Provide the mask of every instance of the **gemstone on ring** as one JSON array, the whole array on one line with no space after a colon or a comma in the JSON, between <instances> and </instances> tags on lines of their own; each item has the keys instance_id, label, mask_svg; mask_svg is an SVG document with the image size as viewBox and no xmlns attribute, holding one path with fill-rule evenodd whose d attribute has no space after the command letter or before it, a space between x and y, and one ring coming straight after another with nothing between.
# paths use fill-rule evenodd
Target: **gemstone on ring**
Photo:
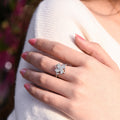
<instances>
[{"instance_id":1,"label":"gemstone on ring","mask_svg":"<svg viewBox=\"0 0 120 120\"><path fill-rule=\"evenodd\" d=\"M56 76L56 77L60 74L64 74L65 72L65 68L66 64L62 64L58 63L55 68Z\"/></svg>"}]
</instances>

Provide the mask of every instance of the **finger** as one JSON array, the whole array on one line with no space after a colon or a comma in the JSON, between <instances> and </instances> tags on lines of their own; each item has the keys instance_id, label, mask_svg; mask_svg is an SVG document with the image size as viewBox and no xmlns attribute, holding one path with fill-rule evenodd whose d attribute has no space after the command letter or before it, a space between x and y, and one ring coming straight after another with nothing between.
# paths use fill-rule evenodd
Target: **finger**
<instances>
[{"instance_id":1,"label":"finger","mask_svg":"<svg viewBox=\"0 0 120 120\"><path fill-rule=\"evenodd\" d=\"M118 69L118 67L114 61L112 59L105 51L99 44L92 42L88 41L84 39L80 36L76 34L75 41L76 45L84 52L89 55L95 58L100 62L114 69Z\"/></svg>"},{"instance_id":2,"label":"finger","mask_svg":"<svg viewBox=\"0 0 120 120\"><path fill-rule=\"evenodd\" d=\"M24 86L30 94L39 100L57 109L57 110L62 112L66 114L67 115L69 110L68 109L70 101L70 100L64 97L57 94L53 93L52 92L41 89L31 84L25 84Z\"/></svg>"},{"instance_id":3,"label":"finger","mask_svg":"<svg viewBox=\"0 0 120 120\"><path fill-rule=\"evenodd\" d=\"M55 70L56 66L56 64L60 63L59 62L53 59L43 55L39 53L33 52L26 52L22 54L22 56L24 59L25 60L31 64L39 69L44 71L45 72L55 76L56 74ZM75 72L74 67L68 66L66 66L65 69L65 74L59 75L59 78L61 78L68 81L73 81L75 78L74 79L75 75L74 76ZM74 70L74 74L73 72Z\"/></svg>"},{"instance_id":4,"label":"finger","mask_svg":"<svg viewBox=\"0 0 120 120\"><path fill-rule=\"evenodd\" d=\"M66 97L70 97L71 95L71 84L68 82L64 81L60 79L44 73L37 72L30 70L26 69L22 69L20 72L24 78L33 83L36 84L36 85L48 90L52 91L56 93Z\"/></svg>"},{"instance_id":5,"label":"finger","mask_svg":"<svg viewBox=\"0 0 120 120\"><path fill-rule=\"evenodd\" d=\"M33 39L29 40L30 44L34 46L36 48L53 56L61 60L66 63L71 64L73 66L79 66L83 64L84 62L88 57L89 56L87 56L83 53L77 51L62 44L54 41L45 40L41 39Z\"/></svg>"}]
</instances>

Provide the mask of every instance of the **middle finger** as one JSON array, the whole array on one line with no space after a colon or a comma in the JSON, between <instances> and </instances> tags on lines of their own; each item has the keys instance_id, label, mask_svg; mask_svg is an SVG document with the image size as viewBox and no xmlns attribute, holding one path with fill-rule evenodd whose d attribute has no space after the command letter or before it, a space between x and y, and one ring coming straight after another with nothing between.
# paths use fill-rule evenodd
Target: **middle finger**
<instances>
[{"instance_id":1,"label":"middle finger","mask_svg":"<svg viewBox=\"0 0 120 120\"><path fill-rule=\"evenodd\" d=\"M55 65L59 63L58 61L48 57L36 52L26 52L22 54L22 56L24 59L25 60L34 66L41 70L42 70L47 73L51 74L55 76L56 74L55 69ZM76 76L73 76L77 74L77 71L73 69L75 68L74 67L68 66L66 66L65 70L65 74L59 75L59 78L61 78L68 81L74 81L75 77ZM74 72L74 73L73 75L73 70ZM76 74L75 73L76 71Z\"/></svg>"}]
</instances>

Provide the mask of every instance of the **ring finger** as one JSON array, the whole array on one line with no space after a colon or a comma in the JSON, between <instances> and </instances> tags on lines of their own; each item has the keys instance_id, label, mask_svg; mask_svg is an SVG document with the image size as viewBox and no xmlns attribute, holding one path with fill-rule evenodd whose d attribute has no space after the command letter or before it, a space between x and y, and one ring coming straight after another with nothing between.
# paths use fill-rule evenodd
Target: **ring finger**
<instances>
[{"instance_id":1,"label":"ring finger","mask_svg":"<svg viewBox=\"0 0 120 120\"><path fill-rule=\"evenodd\" d=\"M54 75L56 75L55 69L55 65L59 63L58 61L48 57L36 52L26 52L22 54L22 56L24 59L25 60L33 65L39 69L42 70L47 73ZM75 70L74 69L74 67L68 66L66 66L65 70L65 74L59 75L59 78L61 78L68 81L73 81L75 78L75 71L78 72ZM73 72L73 70L74 71L74 75Z\"/></svg>"}]
</instances>

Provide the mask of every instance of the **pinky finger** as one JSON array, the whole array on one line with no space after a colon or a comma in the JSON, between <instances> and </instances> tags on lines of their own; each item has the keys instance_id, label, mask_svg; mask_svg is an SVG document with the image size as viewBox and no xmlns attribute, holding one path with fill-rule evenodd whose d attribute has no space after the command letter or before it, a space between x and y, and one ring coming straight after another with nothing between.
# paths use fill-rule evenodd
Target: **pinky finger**
<instances>
[{"instance_id":1,"label":"pinky finger","mask_svg":"<svg viewBox=\"0 0 120 120\"><path fill-rule=\"evenodd\" d=\"M69 114L68 110L69 112L69 106L70 100L66 98L63 96L57 94L50 91L44 90L35 86L35 85L28 83L24 85L24 86L30 94L39 100L55 108L59 111L63 113L69 117L68 113Z\"/></svg>"}]
</instances>

